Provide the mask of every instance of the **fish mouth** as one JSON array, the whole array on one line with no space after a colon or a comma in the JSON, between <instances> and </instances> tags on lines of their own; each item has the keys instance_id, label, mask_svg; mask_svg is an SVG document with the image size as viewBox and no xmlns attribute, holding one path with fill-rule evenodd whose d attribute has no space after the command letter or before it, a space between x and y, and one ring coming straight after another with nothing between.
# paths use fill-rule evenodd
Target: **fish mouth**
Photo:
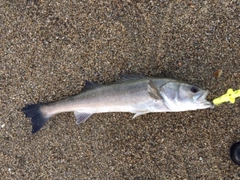
<instances>
[{"instance_id":1,"label":"fish mouth","mask_svg":"<svg viewBox=\"0 0 240 180\"><path fill-rule=\"evenodd\" d=\"M209 93L208 89L207 91L197 98L197 100L202 101L204 101L205 100L206 102L206 98Z\"/></svg>"},{"instance_id":2,"label":"fish mouth","mask_svg":"<svg viewBox=\"0 0 240 180\"><path fill-rule=\"evenodd\" d=\"M207 101L206 98L209 93L209 92L207 89L206 92L205 92L200 96L196 99L205 106L208 106L210 108L214 108L214 104L210 101Z\"/></svg>"}]
</instances>

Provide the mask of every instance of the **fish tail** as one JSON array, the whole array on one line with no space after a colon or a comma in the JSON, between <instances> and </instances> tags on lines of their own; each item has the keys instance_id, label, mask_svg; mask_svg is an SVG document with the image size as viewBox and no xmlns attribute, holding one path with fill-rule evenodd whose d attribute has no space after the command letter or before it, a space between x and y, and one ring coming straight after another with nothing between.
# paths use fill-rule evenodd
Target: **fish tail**
<instances>
[{"instance_id":1,"label":"fish tail","mask_svg":"<svg viewBox=\"0 0 240 180\"><path fill-rule=\"evenodd\" d=\"M44 125L50 117L48 117L44 116L44 115L41 111L41 109L40 109L42 105L45 105L43 104L32 104L30 105L26 105L22 110L24 113L26 117L31 118L32 130L32 134L33 134L39 131Z\"/></svg>"}]
</instances>

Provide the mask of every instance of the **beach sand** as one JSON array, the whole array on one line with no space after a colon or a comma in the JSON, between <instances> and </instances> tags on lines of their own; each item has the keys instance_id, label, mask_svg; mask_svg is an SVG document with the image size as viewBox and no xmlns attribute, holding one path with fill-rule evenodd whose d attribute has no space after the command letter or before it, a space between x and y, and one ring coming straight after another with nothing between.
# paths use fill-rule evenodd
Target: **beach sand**
<instances>
[{"instance_id":1,"label":"beach sand","mask_svg":"<svg viewBox=\"0 0 240 180\"><path fill-rule=\"evenodd\" d=\"M87 179L126 179L137 180L160 179L240 179L240 167L236 166L229 158L229 150L232 143L240 140L240 99L236 100L235 104L226 103L212 109L175 113L153 113L141 116L133 120L131 113L117 113L95 114L83 124L77 126L73 113L65 113L54 116L39 133L31 135L31 120L25 117L21 110L26 104L56 101L80 93L85 84L85 80L108 84L118 81L121 74L136 74L150 76L174 78L192 83L210 91L208 99L211 100L225 93L229 88L240 89L240 60L239 1L148 1L144 2L127 0L102 1L34 0L0 0L0 59L1 63L0 74L1 83L0 92L0 105L1 109L0 120L0 179ZM218 70L222 71L221 77L216 74Z\"/></svg>"}]
</instances>

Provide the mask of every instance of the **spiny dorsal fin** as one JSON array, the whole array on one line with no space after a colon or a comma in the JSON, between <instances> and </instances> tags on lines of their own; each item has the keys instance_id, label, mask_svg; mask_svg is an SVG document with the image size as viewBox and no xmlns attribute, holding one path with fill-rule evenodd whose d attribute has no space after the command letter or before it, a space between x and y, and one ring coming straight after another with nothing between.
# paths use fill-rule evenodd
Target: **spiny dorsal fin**
<instances>
[{"instance_id":1,"label":"spiny dorsal fin","mask_svg":"<svg viewBox=\"0 0 240 180\"><path fill-rule=\"evenodd\" d=\"M139 79L145 78L145 76L141 75L135 75L127 74L123 74L125 75L120 75L121 79L120 81L136 80Z\"/></svg>"},{"instance_id":2,"label":"spiny dorsal fin","mask_svg":"<svg viewBox=\"0 0 240 180\"><path fill-rule=\"evenodd\" d=\"M150 80L148 84L148 92L150 96L156 100L158 100L162 99L162 97L159 92L156 86L152 80Z\"/></svg>"}]
</instances>

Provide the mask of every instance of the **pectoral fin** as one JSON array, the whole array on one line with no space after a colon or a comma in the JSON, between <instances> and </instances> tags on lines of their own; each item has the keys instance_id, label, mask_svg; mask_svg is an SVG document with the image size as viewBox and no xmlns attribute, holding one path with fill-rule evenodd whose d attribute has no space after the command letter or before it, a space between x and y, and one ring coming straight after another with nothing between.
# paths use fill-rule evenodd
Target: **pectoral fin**
<instances>
[{"instance_id":1,"label":"pectoral fin","mask_svg":"<svg viewBox=\"0 0 240 180\"><path fill-rule=\"evenodd\" d=\"M74 114L76 119L76 123L79 124L84 122L93 114L81 112L75 111L74 110Z\"/></svg>"},{"instance_id":2,"label":"pectoral fin","mask_svg":"<svg viewBox=\"0 0 240 180\"><path fill-rule=\"evenodd\" d=\"M157 88L155 84L151 79L148 84L148 92L150 96L156 100L158 100L163 99Z\"/></svg>"}]
</instances>

